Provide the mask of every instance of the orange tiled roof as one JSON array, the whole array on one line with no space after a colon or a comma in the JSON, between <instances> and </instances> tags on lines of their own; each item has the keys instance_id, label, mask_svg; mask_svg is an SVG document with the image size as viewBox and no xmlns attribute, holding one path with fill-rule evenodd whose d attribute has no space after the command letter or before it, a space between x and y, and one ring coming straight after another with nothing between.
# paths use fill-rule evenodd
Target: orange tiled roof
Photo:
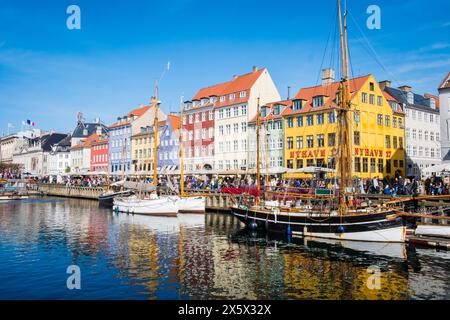
<instances>
[{"instance_id":1,"label":"orange tiled roof","mask_svg":"<svg viewBox=\"0 0 450 320\"><path fill-rule=\"evenodd\" d=\"M135 109L128 113L128 116L132 116L133 115L139 117L140 117L147 111L152 107L150 106L145 106Z\"/></svg>"},{"instance_id":2,"label":"orange tiled roof","mask_svg":"<svg viewBox=\"0 0 450 320\"><path fill-rule=\"evenodd\" d=\"M334 82L327 85L322 85L300 89L296 96L294 100L300 99L305 101L301 110L297 111L292 111L292 114L299 113L306 113L312 111L319 111L328 109L336 107L335 101L337 93L339 88L340 82ZM349 80L350 90L353 97L361 88L364 84L369 79L370 75L363 76ZM322 107L312 107L313 97L317 96L323 96L327 97Z\"/></svg>"},{"instance_id":3,"label":"orange tiled roof","mask_svg":"<svg viewBox=\"0 0 450 320\"><path fill-rule=\"evenodd\" d=\"M173 132L174 131L179 130L180 124L180 117L175 115L168 115L167 117L172 127Z\"/></svg>"},{"instance_id":4,"label":"orange tiled roof","mask_svg":"<svg viewBox=\"0 0 450 320\"><path fill-rule=\"evenodd\" d=\"M251 89L253 85L263 72L268 71L265 67L263 69L242 75L241 76L237 76L232 80L227 82L204 88L200 89L197 93L192 100L199 100L203 98L207 98L213 96L226 96L226 100L222 102L218 99L215 106L218 107L247 102ZM237 94L236 95L234 100L229 100L229 95L233 93ZM246 96L243 98L241 98L239 93L246 90ZM199 107L203 107L206 105L202 105Z\"/></svg>"},{"instance_id":5,"label":"orange tiled roof","mask_svg":"<svg viewBox=\"0 0 450 320\"><path fill-rule=\"evenodd\" d=\"M424 96L425 98L430 99L434 99L435 101L436 106L439 110L440 105L440 101L439 97L428 93L425 93Z\"/></svg>"}]
</instances>

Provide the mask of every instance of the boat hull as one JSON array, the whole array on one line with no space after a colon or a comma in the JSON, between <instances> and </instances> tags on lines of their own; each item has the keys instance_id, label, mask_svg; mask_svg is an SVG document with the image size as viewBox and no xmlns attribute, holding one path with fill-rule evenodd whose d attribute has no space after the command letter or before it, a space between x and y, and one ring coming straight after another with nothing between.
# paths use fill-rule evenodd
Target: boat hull
<instances>
[{"instance_id":1,"label":"boat hull","mask_svg":"<svg viewBox=\"0 0 450 320\"><path fill-rule=\"evenodd\" d=\"M176 204L176 199L169 198L151 199L146 200L121 198L115 198L114 201L114 207L113 207L115 211L133 214L138 214L156 216L161 216L176 217L178 212L178 208Z\"/></svg>"},{"instance_id":2,"label":"boat hull","mask_svg":"<svg viewBox=\"0 0 450 320\"><path fill-rule=\"evenodd\" d=\"M133 195L133 192L131 191L123 191L125 192L106 193L99 196L98 201L99 199L99 204L101 207L112 208L114 204L114 199L117 197L125 197Z\"/></svg>"},{"instance_id":3,"label":"boat hull","mask_svg":"<svg viewBox=\"0 0 450 320\"><path fill-rule=\"evenodd\" d=\"M343 216L323 216L317 215L313 217L307 214L297 214L275 213L271 211L248 210L244 208L236 207L232 209L232 214L249 227L254 228L262 228L272 232L286 233L293 236L318 238L353 241L384 242L405 242L406 228L401 217L395 216L395 212L391 211Z\"/></svg>"},{"instance_id":4,"label":"boat hull","mask_svg":"<svg viewBox=\"0 0 450 320\"><path fill-rule=\"evenodd\" d=\"M177 200L178 212L181 213L197 213L202 214L206 212L205 205L206 201L204 197L182 197Z\"/></svg>"}]
</instances>

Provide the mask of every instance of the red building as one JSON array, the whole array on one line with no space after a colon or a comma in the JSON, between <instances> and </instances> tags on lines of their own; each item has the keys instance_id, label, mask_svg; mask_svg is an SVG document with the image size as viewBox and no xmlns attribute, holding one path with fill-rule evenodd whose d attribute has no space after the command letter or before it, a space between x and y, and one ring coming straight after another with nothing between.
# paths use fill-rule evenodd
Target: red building
<instances>
[{"instance_id":1,"label":"red building","mask_svg":"<svg viewBox=\"0 0 450 320\"><path fill-rule=\"evenodd\" d=\"M101 172L105 173L108 172L109 160L109 141L107 137L100 137L100 139L92 141L90 146L91 150L90 172Z\"/></svg>"},{"instance_id":2,"label":"red building","mask_svg":"<svg viewBox=\"0 0 450 320\"><path fill-rule=\"evenodd\" d=\"M217 101L223 91L231 82L227 82L221 84L200 89L193 99L184 103L183 126L183 134L185 145L184 153L185 155L185 170L188 172L196 172L213 169L214 165L214 108Z\"/></svg>"}]
</instances>

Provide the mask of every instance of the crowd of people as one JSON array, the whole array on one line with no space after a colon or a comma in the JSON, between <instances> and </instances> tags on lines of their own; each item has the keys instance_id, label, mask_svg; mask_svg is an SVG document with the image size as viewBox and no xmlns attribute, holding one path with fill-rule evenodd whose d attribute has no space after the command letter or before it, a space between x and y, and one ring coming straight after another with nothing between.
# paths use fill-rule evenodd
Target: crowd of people
<instances>
[{"instance_id":1,"label":"crowd of people","mask_svg":"<svg viewBox=\"0 0 450 320\"><path fill-rule=\"evenodd\" d=\"M434 175L426 180L421 181L414 178L405 178L398 176L393 179L381 179L377 177L369 179L358 179L354 180L354 185L357 193L366 194L405 195L415 195L419 194L436 195L450 194L450 182ZM256 181L254 176L244 175L226 176L202 175L200 176L190 176L185 178L185 190L205 190L242 189L256 189ZM307 179L284 179L278 176L272 176L268 178L261 176L261 190L283 191L320 189L339 190L339 185L336 179L321 178ZM108 178L104 176L47 176L39 178L33 178L35 183L55 183L67 186L100 187L119 181L122 178L116 176ZM158 185L164 187L168 185L177 190L180 184L179 177L173 176L159 177ZM0 173L0 179L17 179L26 178L17 173L5 170ZM147 183L153 183L152 178L141 180Z\"/></svg>"}]
</instances>

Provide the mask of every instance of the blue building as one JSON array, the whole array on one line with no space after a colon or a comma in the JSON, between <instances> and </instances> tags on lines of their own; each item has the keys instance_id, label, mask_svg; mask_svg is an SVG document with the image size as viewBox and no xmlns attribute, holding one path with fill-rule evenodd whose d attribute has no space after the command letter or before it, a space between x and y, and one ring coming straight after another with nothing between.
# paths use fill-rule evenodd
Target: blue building
<instances>
[{"instance_id":1,"label":"blue building","mask_svg":"<svg viewBox=\"0 0 450 320\"><path fill-rule=\"evenodd\" d=\"M110 170L111 174L116 175L120 175L125 169L125 174L129 174L131 167L131 140L132 132L131 123L127 117L118 118L118 122L114 124L109 127L109 148L110 166Z\"/></svg>"},{"instance_id":2,"label":"blue building","mask_svg":"<svg viewBox=\"0 0 450 320\"><path fill-rule=\"evenodd\" d=\"M164 170L162 171L179 169L180 161L179 128L180 124L180 120L179 116L173 114L169 114L167 118L166 122L162 130L158 152L158 167Z\"/></svg>"}]
</instances>

